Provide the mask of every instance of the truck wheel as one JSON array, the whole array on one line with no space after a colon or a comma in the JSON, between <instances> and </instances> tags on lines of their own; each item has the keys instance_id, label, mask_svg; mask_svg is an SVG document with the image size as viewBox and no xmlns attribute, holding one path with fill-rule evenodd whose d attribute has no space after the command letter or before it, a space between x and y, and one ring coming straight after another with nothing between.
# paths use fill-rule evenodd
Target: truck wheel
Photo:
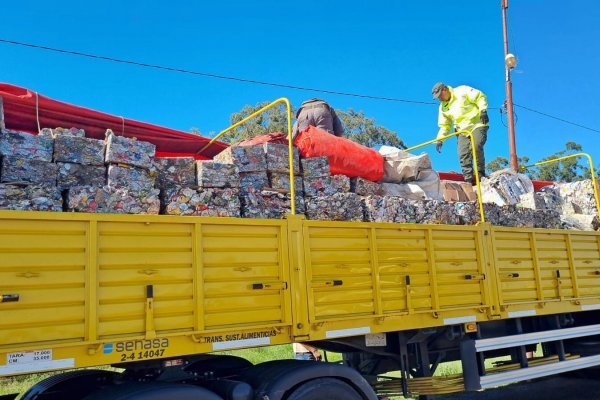
<instances>
[{"instance_id":1,"label":"truck wheel","mask_svg":"<svg viewBox=\"0 0 600 400\"><path fill-rule=\"evenodd\" d=\"M49 377L33 385L21 398L23 400L34 400L38 398L42 398L50 400L78 400L97 389L103 386L110 385L114 379L121 374L113 371L89 369L91 370L78 370L60 373Z\"/></svg>"},{"instance_id":2,"label":"truck wheel","mask_svg":"<svg viewBox=\"0 0 600 400\"><path fill-rule=\"evenodd\" d=\"M363 400L362 396L350 385L338 379L330 378L318 378L302 384L291 392L287 399L288 400L321 400L325 399L330 400Z\"/></svg>"},{"instance_id":3,"label":"truck wheel","mask_svg":"<svg viewBox=\"0 0 600 400\"><path fill-rule=\"evenodd\" d=\"M223 400L223 398L204 388L191 385L155 382L142 383L138 382L125 382L121 384L97 391L84 398L83 400L171 400L175 399L180 400Z\"/></svg>"}]
</instances>

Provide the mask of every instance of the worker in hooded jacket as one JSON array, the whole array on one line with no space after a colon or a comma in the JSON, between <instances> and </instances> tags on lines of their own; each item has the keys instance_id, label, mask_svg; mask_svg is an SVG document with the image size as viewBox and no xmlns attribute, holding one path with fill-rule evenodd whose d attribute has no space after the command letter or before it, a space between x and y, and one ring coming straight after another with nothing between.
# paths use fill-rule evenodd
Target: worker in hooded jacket
<instances>
[{"instance_id":1,"label":"worker in hooded jacket","mask_svg":"<svg viewBox=\"0 0 600 400\"><path fill-rule=\"evenodd\" d=\"M320 99L314 98L303 102L296 115L296 121L293 128L293 137L295 138L299 132L303 131L310 125L311 125L339 137L342 137L344 133L344 128L340 119L336 114L333 108L326 102Z\"/></svg>"},{"instance_id":2,"label":"worker in hooded jacket","mask_svg":"<svg viewBox=\"0 0 600 400\"><path fill-rule=\"evenodd\" d=\"M488 104L485 94L479 90L466 85L451 87L441 82L437 82L432 89L432 97L440 101L438 117L439 132L436 138L440 139L453 132L466 130L472 132L475 146L478 172L480 178L485 176L485 165L484 148L487 138L489 119L487 113ZM465 181L475 184L473 157L471 147L470 137L466 135L458 135L458 153L462 171ZM438 141L436 151L441 152L443 141Z\"/></svg>"}]
</instances>

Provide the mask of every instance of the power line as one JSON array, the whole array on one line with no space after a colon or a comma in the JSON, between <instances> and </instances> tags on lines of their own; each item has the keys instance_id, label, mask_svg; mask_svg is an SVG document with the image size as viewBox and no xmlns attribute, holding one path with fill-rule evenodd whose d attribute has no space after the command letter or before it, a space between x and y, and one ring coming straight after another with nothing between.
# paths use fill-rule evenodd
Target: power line
<instances>
[{"instance_id":1,"label":"power line","mask_svg":"<svg viewBox=\"0 0 600 400\"><path fill-rule=\"evenodd\" d=\"M44 50L101 60L143 67L208 77L219 79L284 88L298 90L330 94L361 98L386 101L408 103L430 105L437 105L437 103L423 101L380 96L366 95L354 93L334 91L330 90L297 86L277 83L254 80L208 73L178 68L115 58L50 47L0 38L0 42L3 43ZM520 105L514 104L516 106L524 109L562 122L595 132L600 133L600 130L592 128L576 123ZM494 106L489 109L497 109Z\"/></svg>"},{"instance_id":2,"label":"power line","mask_svg":"<svg viewBox=\"0 0 600 400\"><path fill-rule=\"evenodd\" d=\"M208 73L172 67L127 60L104 56L96 55L74 51L27 43L4 39L0 39L0 42L27 47L62 53L96 59L100 59L113 62L126 64L169 71L222 79L255 84L291 89L323 93L362 98L388 101L395 102L435 105L435 102L429 102L389 97L376 96L353 93L311 88L284 84L254 80Z\"/></svg>"},{"instance_id":3,"label":"power line","mask_svg":"<svg viewBox=\"0 0 600 400\"><path fill-rule=\"evenodd\" d=\"M542 112L514 103L513 103L515 107L516 106L531 112L533 112L547 117L572 125L588 130L595 132L600 133L600 130L599 130L592 128L576 123L567 120Z\"/></svg>"}]
</instances>

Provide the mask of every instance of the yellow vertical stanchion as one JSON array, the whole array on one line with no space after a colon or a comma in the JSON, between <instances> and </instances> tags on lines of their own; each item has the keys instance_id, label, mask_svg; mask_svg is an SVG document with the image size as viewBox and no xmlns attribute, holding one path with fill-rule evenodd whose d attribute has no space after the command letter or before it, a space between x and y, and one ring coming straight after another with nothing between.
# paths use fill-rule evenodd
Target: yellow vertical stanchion
<instances>
[{"instance_id":1,"label":"yellow vertical stanchion","mask_svg":"<svg viewBox=\"0 0 600 400\"><path fill-rule=\"evenodd\" d=\"M289 160L290 170L291 209L291 214L295 215L296 211L295 198L295 190L294 179L293 162L292 141L291 104L287 98L279 98L258 110L231 126L220 132L198 151L195 154L199 154L207 148L219 138L225 134L235 129L251 119L259 115L265 111L281 103L284 103L286 107L287 117L288 141Z\"/></svg>"},{"instance_id":2,"label":"yellow vertical stanchion","mask_svg":"<svg viewBox=\"0 0 600 400\"><path fill-rule=\"evenodd\" d=\"M473 155L474 168L475 172L476 186L479 208L480 212L481 222L485 222L485 218L481 193L480 183L480 179L477 166L477 158L474 139L472 132L464 130L462 131L455 132L438 139L434 139L412 147L405 149L404 152L408 152L431 144L446 140L452 137L462 134L469 136L471 144L471 151Z\"/></svg>"},{"instance_id":3,"label":"yellow vertical stanchion","mask_svg":"<svg viewBox=\"0 0 600 400\"><path fill-rule=\"evenodd\" d=\"M287 118L288 140L288 147L289 169L290 182L291 198L291 214L294 215L296 214L296 204L294 172L293 157L293 145L291 117L291 105L288 99L284 98L281 99L285 101L287 112Z\"/></svg>"},{"instance_id":4,"label":"yellow vertical stanchion","mask_svg":"<svg viewBox=\"0 0 600 400\"><path fill-rule=\"evenodd\" d=\"M539 162L534 164L522 167L524 169L526 169L534 166L538 166L546 164L558 162L567 159L579 157L586 157L589 163L592 183L595 201L599 218L600 218L600 202L598 190L597 181L595 175L595 171L593 165L593 161L591 157L588 153L577 153L574 154Z\"/></svg>"}]
</instances>

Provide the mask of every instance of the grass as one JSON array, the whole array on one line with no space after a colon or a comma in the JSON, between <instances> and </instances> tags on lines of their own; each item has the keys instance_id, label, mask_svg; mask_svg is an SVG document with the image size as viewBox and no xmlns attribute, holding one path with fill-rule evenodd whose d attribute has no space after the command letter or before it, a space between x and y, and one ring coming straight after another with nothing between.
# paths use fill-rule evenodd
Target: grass
<instances>
[{"instance_id":1,"label":"grass","mask_svg":"<svg viewBox=\"0 0 600 400\"><path fill-rule=\"evenodd\" d=\"M12 377L8 377L0 378L0 395L7 394L18 393L22 394L36 383L51 376L64 371L55 372L35 374L31 374Z\"/></svg>"}]
</instances>

